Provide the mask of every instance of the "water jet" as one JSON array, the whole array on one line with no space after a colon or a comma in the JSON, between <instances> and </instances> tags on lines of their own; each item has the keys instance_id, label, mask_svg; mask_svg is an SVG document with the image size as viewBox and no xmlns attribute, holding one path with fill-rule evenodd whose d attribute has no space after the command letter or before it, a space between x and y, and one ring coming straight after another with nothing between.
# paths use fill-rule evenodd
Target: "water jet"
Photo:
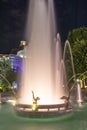
<instances>
[{"instance_id":1,"label":"water jet","mask_svg":"<svg viewBox=\"0 0 87 130\"><path fill-rule=\"evenodd\" d=\"M24 48L24 52L26 56L23 62L24 70L23 74L21 78L21 85L19 93L19 98L17 99L17 103L15 108L18 115L32 117L52 117L62 115L67 113L71 111L71 108L67 108L67 111L65 102L60 98L64 95L67 96L68 92L67 93L67 88L65 86L65 82L66 76L64 68L64 64L62 56L61 47L61 43L59 34L57 34L57 39L56 36L56 27L55 16L53 0L48 0L48 4L45 0L37 0L39 1L34 0L30 0L29 9L29 14L27 22L26 37L27 42L28 40L28 45ZM32 100L37 98L33 98L32 93L33 90L35 97L39 97L40 100L36 101L35 99L34 103Z\"/></svg>"}]
</instances>

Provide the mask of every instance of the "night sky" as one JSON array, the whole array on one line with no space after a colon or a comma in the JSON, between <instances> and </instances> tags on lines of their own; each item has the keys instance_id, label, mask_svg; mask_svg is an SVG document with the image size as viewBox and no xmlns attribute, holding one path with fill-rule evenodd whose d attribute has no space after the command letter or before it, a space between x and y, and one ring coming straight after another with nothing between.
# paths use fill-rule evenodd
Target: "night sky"
<instances>
[{"instance_id":1,"label":"night sky","mask_svg":"<svg viewBox=\"0 0 87 130\"><path fill-rule=\"evenodd\" d=\"M18 48L21 40L25 40L24 36L26 21L28 8L28 4L29 0L0 0L0 54L7 54L11 53L11 50L15 48ZM82 27L84 26L87 27L87 0L54 0L55 6L56 18L57 26L57 30L60 34L62 42L64 43L67 37L69 31L70 31L75 28Z\"/></svg>"}]
</instances>

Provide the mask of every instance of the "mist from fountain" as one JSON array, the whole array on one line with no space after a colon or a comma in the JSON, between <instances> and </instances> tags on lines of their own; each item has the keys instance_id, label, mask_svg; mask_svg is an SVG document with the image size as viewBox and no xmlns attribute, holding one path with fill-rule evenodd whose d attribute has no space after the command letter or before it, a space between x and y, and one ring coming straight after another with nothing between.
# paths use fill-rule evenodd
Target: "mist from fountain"
<instances>
[{"instance_id":1,"label":"mist from fountain","mask_svg":"<svg viewBox=\"0 0 87 130\"><path fill-rule=\"evenodd\" d=\"M57 35L56 42L55 41L56 33L56 29L54 7L53 0L47 0L49 1L43 0L30 0L29 9L28 19L27 21L26 40L30 42L29 43L28 46L26 46L24 51L26 56L24 59L24 72L22 76L21 82L21 86L18 103L21 104L32 104L32 90L37 98L37 95L40 99L38 102L38 104L54 104L63 103L63 100L60 99L62 96L66 94L64 90L64 78L61 78L65 76L64 71L64 63L61 55L60 38L59 34Z\"/></svg>"}]
</instances>

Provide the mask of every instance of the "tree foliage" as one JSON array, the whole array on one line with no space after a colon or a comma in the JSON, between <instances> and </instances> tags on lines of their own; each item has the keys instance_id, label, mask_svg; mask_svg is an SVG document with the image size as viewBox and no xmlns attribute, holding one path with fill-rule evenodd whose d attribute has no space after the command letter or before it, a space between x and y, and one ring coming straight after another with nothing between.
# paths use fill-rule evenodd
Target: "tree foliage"
<instances>
[{"instance_id":1,"label":"tree foliage","mask_svg":"<svg viewBox=\"0 0 87 130\"><path fill-rule=\"evenodd\" d=\"M72 51L73 58L75 70L76 73L82 73L86 71L87 71L87 28L85 27L81 28L75 29L70 32L69 31L68 37L69 38L67 38L70 44Z\"/></svg>"},{"instance_id":2,"label":"tree foliage","mask_svg":"<svg viewBox=\"0 0 87 130\"><path fill-rule=\"evenodd\" d=\"M5 60L4 62L4 58L1 62L0 60L0 86L2 86L4 90L8 88L12 87L13 80L14 81L15 81L17 76L17 72L16 74L11 68L9 62L9 60Z\"/></svg>"}]
</instances>

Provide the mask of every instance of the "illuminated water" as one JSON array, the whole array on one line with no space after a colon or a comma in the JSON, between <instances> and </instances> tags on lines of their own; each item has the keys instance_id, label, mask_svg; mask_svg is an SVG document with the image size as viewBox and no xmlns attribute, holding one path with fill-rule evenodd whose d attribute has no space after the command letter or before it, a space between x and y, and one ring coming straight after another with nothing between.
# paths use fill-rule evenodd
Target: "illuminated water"
<instances>
[{"instance_id":1,"label":"illuminated water","mask_svg":"<svg viewBox=\"0 0 87 130\"><path fill-rule=\"evenodd\" d=\"M35 120L24 118L22 118L16 115L13 109L13 107L5 104L6 105L2 105L0 111L0 130L87 130L87 104L85 104L85 106L79 111L75 111L73 114L65 116L58 118L56 118L48 120L49 119L43 120Z\"/></svg>"},{"instance_id":2,"label":"illuminated water","mask_svg":"<svg viewBox=\"0 0 87 130\"><path fill-rule=\"evenodd\" d=\"M49 1L43 0L30 0L30 4L29 8L26 33L26 38L29 43L27 47L25 49L25 53L26 57L24 60L24 73L22 78L20 96L19 95L20 98L17 103L32 104L32 90L37 98L37 95L40 99L38 102L38 104L56 104L64 101L59 99L65 94L66 94L64 89L65 89L64 83L63 68L64 68L62 62L61 54L60 39L59 34L57 37L56 35L56 31L55 16L53 0L47 0ZM55 39L56 37L56 41Z\"/></svg>"},{"instance_id":3,"label":"illuminated water","mask_svg":"<svg viewBox=\"0 0 87 130\"><path fill-rule=\"evenodd\" d=\"M73 59L72 50L70 44L68 40L66 40L64 48L63 58L65 63L66 57L66 53L68 50L69 54L68 53L69 57L70 61L71 60L69 65L71 66L71 70L72 74L71 77L74 76L73 78L75 79L75 71Z\"/></svg>"},{"instance_id":4,"label":"illuminated water","mask_svg":"<svg viewBox=\"0 0 87 130\"><path fill-rule=\"evenodd\" d=\"M64 53L63 53L63 58L66 63L66 54L68 52L68 55L69 57L68 57L70 61L70 63L68 63L68 65L66 65L69 71L70 70L72 73L71 73L71 77L69 77L70 79L67 78L68 82L67 82L67 85L69 84L70 81L71 81L72 79L74 79L76 85L75 86L76 86L76 91L78 92L76 93L76 99L77 101L80 106L81 101L82 102L82 93L81 93L81 86L80 86L80 83L77 83L77 80L76 80L75 68L74 68L73 55L72 55L72 50L70 44L68 40L65 42L65 46L64 46ZM80 76L77 74L79 76L78 79L80 79ZM75 95L75 92L74 95ZM71 66L71 67L70 66ZM70 67L70 68L69 68ZM67 70L67 69L66 70ZM68 77L68 76L67 77Z\"/></svg>"}]
</instances>

